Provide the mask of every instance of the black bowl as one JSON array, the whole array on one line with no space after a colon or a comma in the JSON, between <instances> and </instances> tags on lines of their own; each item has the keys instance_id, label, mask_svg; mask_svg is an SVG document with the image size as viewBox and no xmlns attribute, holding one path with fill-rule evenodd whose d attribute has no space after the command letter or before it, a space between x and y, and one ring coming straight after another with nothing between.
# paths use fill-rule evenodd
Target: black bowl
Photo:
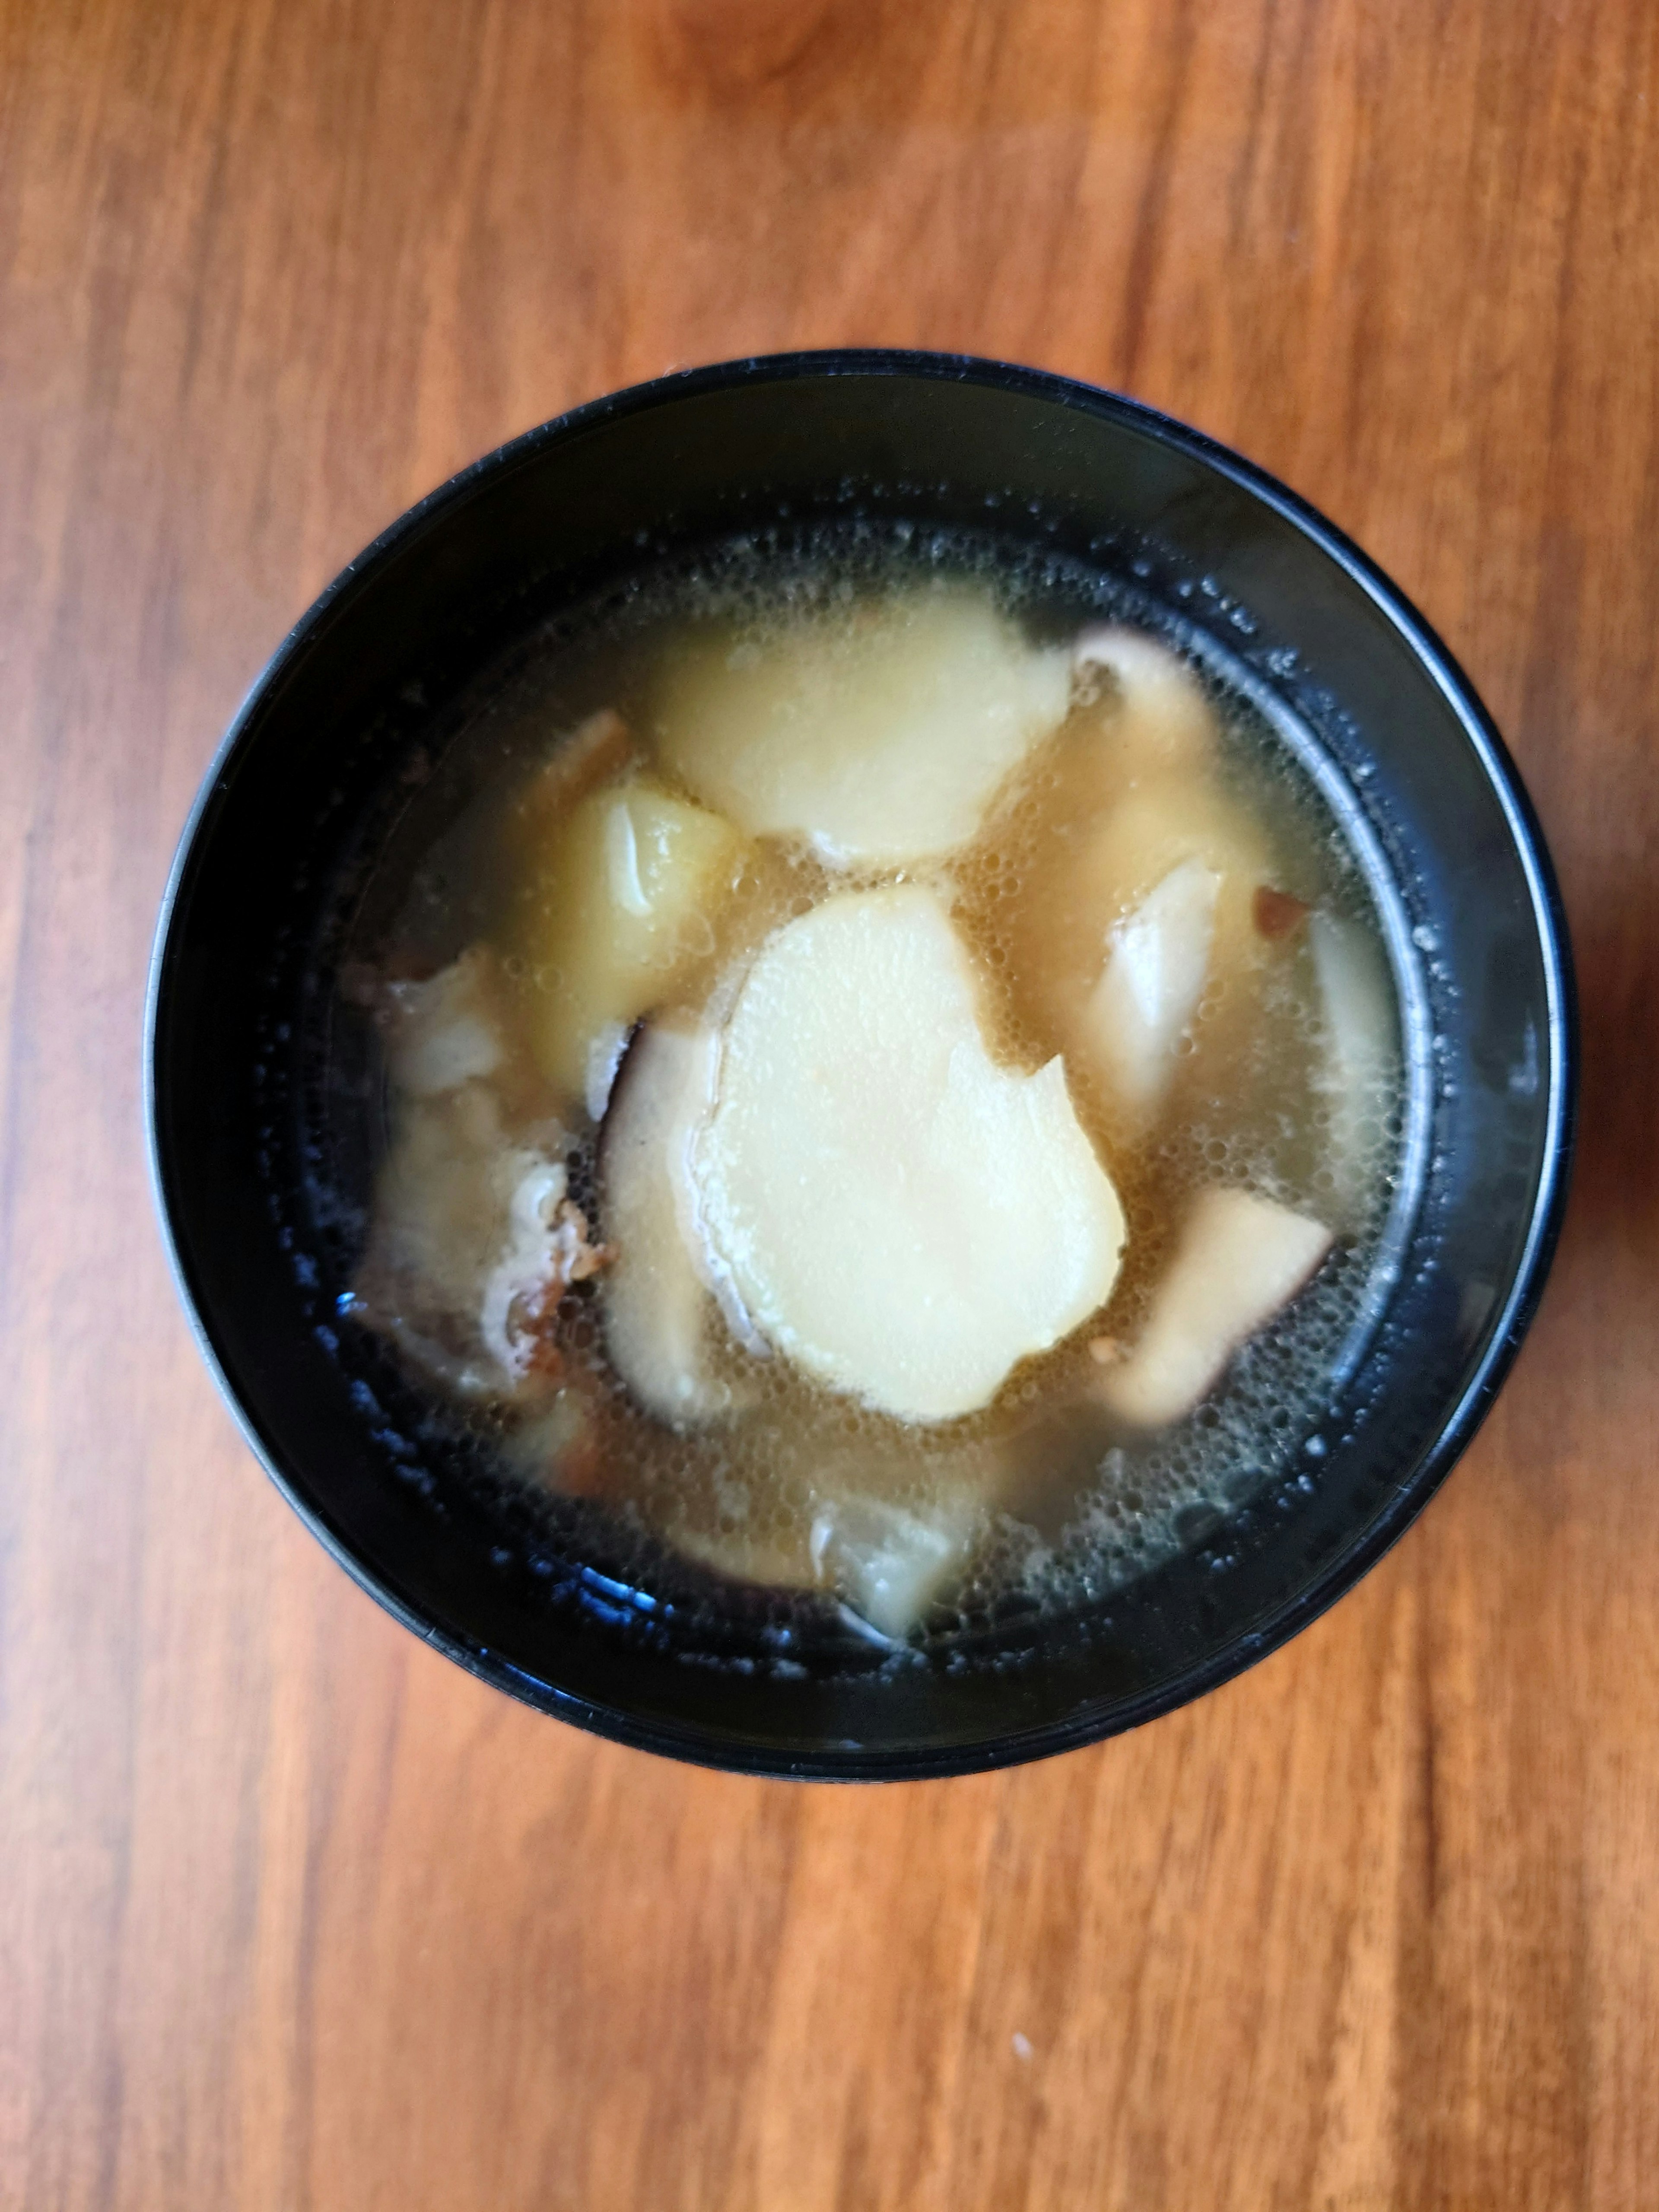
<instances>
[{"instance_id":1,"label":"black bowl","mask_svg":"<svg viewBox=\"0 0 1659 2212\"><path fill-rule=\"evenodd\" d=\"M149 1101L155 1180L180 1288L204 1352L257 1454L314 1534L395 1616L472 1671L541 1708L631 1744L746 1771L832 1778L910 1777L982 1769L1070 1747L1146 1721L1231 1676L1313 1619L1395 1541L1466 1446L1506 1371L1538 1298L1565 1201L1576 1079L1572 993L1565 924L1539 828L1492 723L1450 657L1413 608L1357 549L1280 484L1204 437L1124 398L1022 368L925 354L857 351L752 360L672 376L576 410L471 467L396 523L327 589L278 650L226 737L187 826L162 915L150 986ZM319 1198L313 1098L329 887L468 682L557 607L665 556L734 531L848 513L998 531L1121 573L1149 601L1217 642L1343 817L1377 895L1406 1018L1409 1075L1400 1189L1374 1271L1369 1331L1333 1378L1330 1404L1297 1462L1161 1568L1066 1618L1014 1618L896 1658L735 1612L721 1624L674 1585L620 1571L602 1525L490 1490L419 1438L391 1375L363 1365L333 1324L349 1260Z\"/></svg>"}]
</instances>

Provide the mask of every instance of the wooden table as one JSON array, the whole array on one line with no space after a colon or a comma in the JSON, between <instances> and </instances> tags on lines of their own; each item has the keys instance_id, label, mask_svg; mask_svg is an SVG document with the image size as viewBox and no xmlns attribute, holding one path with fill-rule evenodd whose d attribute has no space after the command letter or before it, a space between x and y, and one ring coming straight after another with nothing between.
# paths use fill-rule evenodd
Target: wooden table
<instances>
[{"instance_id":1,"label":"wooden table","mask_svg":"<svg viewBox=\"0 0 1659 2212\"><path fill-rule=\"evenodd\" d=\"M1656 1331L1659 465L1659 9L1635 0L3 0L0 43L0 2203L30 2212L704 2208L752 2212L1646 2206L1659 2202L1659 1338ZM139 1013L149 933L175 836L217 736L270 646L333 570L410 500L510 432L675 362L848 340L962 348L1038 362L1132 391L1235 443L1311 497L1377 555L1452 641L1507 731L1552 837L1573 915L1585 1004L1584 1136L1573 1212L1542 1316L1497 1413L1423 1522L1335 1613L1229 1689L1125 1741L1004 1777L866 1791L754 1784L611 1748L518 1709L416 1644L331 1567L255 1468L191 1348L153 1231L139 1129Z\"/></svg>"}]
</instances>

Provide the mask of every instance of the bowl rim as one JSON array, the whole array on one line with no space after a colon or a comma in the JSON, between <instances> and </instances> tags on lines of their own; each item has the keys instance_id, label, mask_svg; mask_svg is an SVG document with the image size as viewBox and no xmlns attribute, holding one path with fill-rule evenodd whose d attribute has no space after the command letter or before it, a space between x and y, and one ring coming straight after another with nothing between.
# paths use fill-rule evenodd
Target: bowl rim
<instances>
[{"instance_id":1,"label":"bowl rim","mask_svg":"<svg viewBox=\"0 0 1659 2212\"><path fill-rule=\"evenodd\" d=\"M1146 1723L1232 1680L1288 1641L1352 1588L1397 1542L1469 1445L1511 1367L1541 1297L1567 1205L1576 1135L1580 1066L1577 1002L1565 906L1537 814L1504 738L1458 661L1413 603L1348 535L1279 479L1216 439L1146 403L1079 379L988 356L871 346L745 356L674 371L586 401L518 434L463 467L398 515L333 577L295 621L251 683L204 772L177 842L158 916L148 969L143 1042L142 1096L149 1187L169 1269L196 1346L252 1454L300 1519L355 1583L423 1642L517 1700L626 1746L712 1768L760 1777L825 1780L919 1780L990 1771L1077 1748ZM1205 465L1284 519L1360 588L1431 679L1460 726L1501 809L1528 886L1547 994L1549 1095L1541 1162L1524 1244L1480 1361L1414 1474L1357 1537L1339 1547L1305 1586L1218 1650L1138 1696L969 1744L927 1747L821 1747L796 1754L731 1733L661 1720L581 1696L518 1668L502 1654L434 1621L387 1572L368 1563L300 1485L297 1473L258 1425L228 1376L213 1324L176 1236L160 1127L156 1052L176 916L198 845L236 757L252 743L264 697L341 606L407 544L493 482L591 429L709 392L809 378L902 378L975 384L1113 421Z\"/></svg>"}]
</instances>

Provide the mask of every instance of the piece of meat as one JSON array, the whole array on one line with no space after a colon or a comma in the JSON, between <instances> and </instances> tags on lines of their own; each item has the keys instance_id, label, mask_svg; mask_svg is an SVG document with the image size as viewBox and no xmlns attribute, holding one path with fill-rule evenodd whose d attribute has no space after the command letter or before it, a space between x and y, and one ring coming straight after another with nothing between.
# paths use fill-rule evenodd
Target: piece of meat
<instances>
[{"instance_id":1,"label":"piece of meat","mask_svg":"<svg viewBox=\"0 0 1659 2212\"><path fill-rule=\"evenodd\" d=\"M562 1162L542 1160L527 1169L514 1189L507 1209L507 1237L484 1284L479 1312L480 1340L505 1373L516 1382L544 1361L556 1310L569 1286L593 1276L611 1257L607 1248L592 1243L585 1214L567 1195L568 1176Z\"/></svg>"},{"instance_id":2,"label":"piece of meat","mask_svg":"<svg viewBox=\"0 0 1659 2212\"><path fill-rule=\"evenodd\" d=\"M511 1132L492 1086L471 1079L441 1092L396 1097L393 1141L377 1179L369 1237L353 1291L352 1316L389 1338L459 1397L518 1401L538 1395L557 1370L550 1341L554 1314L569 1286L590 1277L609 1255L592 1239L583 1212L568 1198L564 1132L549 1124L534 1132Z\"/></svg>"},{"instance_id":3,"label":"piece of meat","mask_svg":"<svg viewBox=\"0 0 1659 2212\"><path fill-rule=\"evenodd\" d=\"M550 1396L502 1437L501 1448L505 1463L524 1480L548 1487L564 1496L600 1498L609 1495L629 1469L605 1449L605 1386L588 1363L578 1355L561 1359Z\"/></svg>"},{"instance_id":4,"label":"piece of meat","mask_svg":"<svg viewBox=\"0 0 1659 2212\"><path fill-rule=\"evenodd\" d=\"M423 981L389 980L381 981L371 1001L376 1024L381 1033L388 1076L398 1090L413 1097L428 1097L455 1091L469 1081L496 1076L509 1054L498 1001L499 981L492 955L476 945L435 975Z\"/></svg>"},{"instance_id":5,"label":"piece of meat","mask_svg":"<svg viewBox=\"0 0 1659 2212\"><path fill-rule=\"evenodd\" d=\"M1281 942L1296 934L1311 909L1305 902L1266 884L1258 886L1254 892L1251 910L1253 923L1258 935L1270 942Z\"/></svg>"}]
</instances>

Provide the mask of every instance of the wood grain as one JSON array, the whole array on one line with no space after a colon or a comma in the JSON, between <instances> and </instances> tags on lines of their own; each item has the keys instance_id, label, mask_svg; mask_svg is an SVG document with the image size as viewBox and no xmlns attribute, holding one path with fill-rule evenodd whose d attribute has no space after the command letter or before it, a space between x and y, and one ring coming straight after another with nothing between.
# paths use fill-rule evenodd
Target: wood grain
<instances>
[{"instance_id":1,"label":"wood grain","mask_svg":"<svg viewBox=\"0 0 1659 2212\"><path fill-rule=\"evenodd\" d=\"M0 0L0 2202L30 2212L718 2208L725 2211L1644 2207L1659 2199L1659 1426L1656 574L1659 569L1659 10L1635 0ZM148 940L173 838L217 735L270 647L331 573L406 502L479 451L572 402L681 362L834 341L918 343L1019 357L1126 387L1236 443L1320 503L1395 572L1463 657L1512 740L1555 844L1578 939L1588 1058L1577 1200L1546 1310L1494 1419L1418 1529L1333 1616L1228 1690L1127 1740L1012 1776L860 1793L750 1784L606 1747L514 1708L416 1646L331 1568L258 1475L195 1358L150 1224L138 1123L139 1013Z\"/></svg>"}]
</instances>

